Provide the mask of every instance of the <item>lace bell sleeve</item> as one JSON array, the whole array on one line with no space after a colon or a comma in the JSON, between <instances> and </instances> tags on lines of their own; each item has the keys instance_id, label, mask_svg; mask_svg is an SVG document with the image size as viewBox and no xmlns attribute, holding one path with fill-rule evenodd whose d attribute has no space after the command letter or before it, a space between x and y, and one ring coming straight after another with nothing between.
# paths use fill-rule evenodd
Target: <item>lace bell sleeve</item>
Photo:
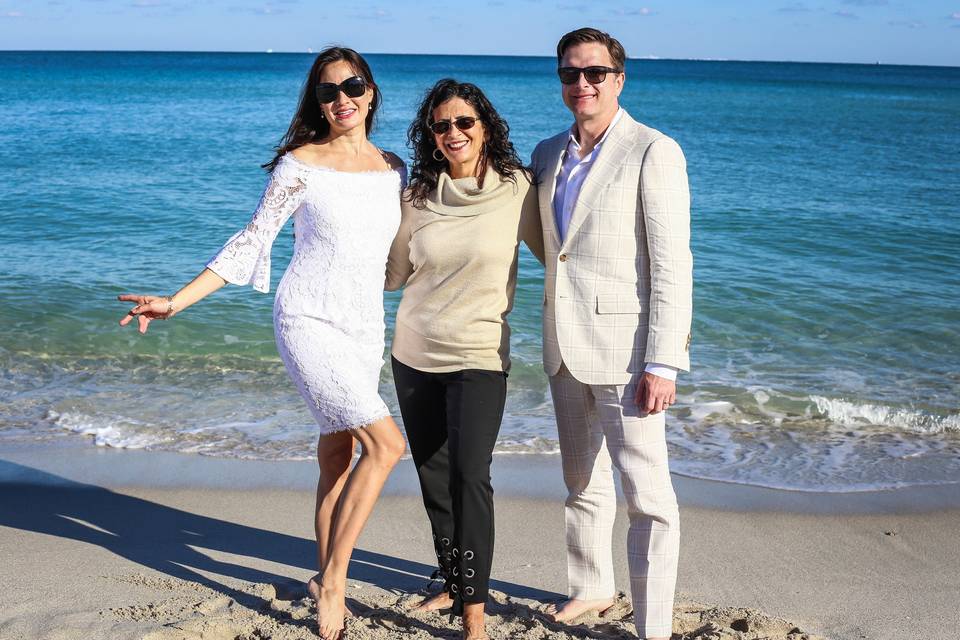
<instances>
[{"instance_id":1,"label":"lace bell sleeve","mask_svg":"<svg viewBox=\"0 0 960 640\"><path fill-rule=\"evenodd\" d=\"M205 266L231 284L242 285L251 284L255 290L265 293L269 291L272 244L286 222L302 203L306 189L306 182L300 167L284 156L274 169L254 215L246 227L232 236L218 253Z\"/></svg>"}]
</instances>

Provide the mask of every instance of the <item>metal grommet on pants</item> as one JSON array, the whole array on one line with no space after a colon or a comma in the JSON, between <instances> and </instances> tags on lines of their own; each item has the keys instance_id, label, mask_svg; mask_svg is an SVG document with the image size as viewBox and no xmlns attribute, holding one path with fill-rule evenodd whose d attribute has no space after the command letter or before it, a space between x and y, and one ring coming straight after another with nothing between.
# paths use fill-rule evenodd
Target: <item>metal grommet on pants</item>
<instances>
[{"instance_id":1,"label":"metal grommet on pants","mask_svg":"<svg viewBox=\"0 0 960 640\"><path fill-rule=\"evenodd\" d=\"M442 552L441 565L449 569L446 591L453 594L452 584L457 584L455 600L478 603L487 601L494 544L494 519L490 464L502 419L506 390L506 373L501 370L467 369L449 372L426 372L402 363L395 358L391 360L404 427L433 533L438 536L437 544Z\"/></svg>"}]
</instances>

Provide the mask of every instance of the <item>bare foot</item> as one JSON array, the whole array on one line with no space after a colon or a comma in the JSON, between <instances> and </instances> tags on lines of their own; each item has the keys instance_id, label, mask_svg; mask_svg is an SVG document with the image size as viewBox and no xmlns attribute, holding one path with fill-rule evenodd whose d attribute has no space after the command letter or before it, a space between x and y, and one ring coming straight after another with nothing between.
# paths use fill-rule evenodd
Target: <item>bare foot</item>
<instances>
[{"instance_id":1,"label":"bare foot","mask_svg":"<svg viewBox=\"0 0 960 640\"><path fill-rule=\"evenodd\" d=\"M318 634L322 640L339 640L344 629L345 605L345 594L342 588L327 587L321 583L318 587L316 600L317 610Z\"/></svg>"},{"instance_id":2,"label":"bare foot","mask_svg":"<svg viewBox=\"0 0 960 640\"><path fill-rule=\"evenodd\" d=\"M320 593L320 582L322 578L321 574L317 574L310 579L307 584L308 593L314 599L315 603L319 603ZM354 617L354 614L344 602L344 613L345 617Z\"/></svg>"},{"instance_id":3,"label":"bare foot","mask_svg":"<svg viewBox=\"0 0 960 640\"><path fill-rule=\"evenodd\" d=\"M594 612L601 614L614 605L614 598L607 598L609 599L587 600L569 599L560 604L549 604L544 609L544 613L551 617L554 622L562 623L571 621L587 613Z\"/></svg>"},{"instance_id":4,"label":"bare foot","mask_svg":"<svg viewBox=\"0 0 960 640\"><path fill-rule=\"evenodd\" d=\"M484 605L481 603L471 603L465 605L463 619L463 640L489 640L489 636L486 634L485 627Z\"/></svg>"},{"instance_id":5,"label":"bare foot","mask_svg":"<svg viewBox=\"0 0 960 640\"><path fill-rule=\"evenodd\" d=\"M444 591L422 601L417 605L411 609L411 612L427 612L452 608L454 602L452 598L448 593Z\"/></svg>"}]
</instances>

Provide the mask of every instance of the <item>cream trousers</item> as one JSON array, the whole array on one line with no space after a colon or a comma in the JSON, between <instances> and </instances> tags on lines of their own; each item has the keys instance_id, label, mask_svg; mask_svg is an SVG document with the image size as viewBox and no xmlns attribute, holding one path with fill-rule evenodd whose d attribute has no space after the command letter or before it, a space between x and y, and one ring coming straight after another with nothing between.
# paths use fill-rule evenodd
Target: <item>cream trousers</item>
<instances>
[{"instance_id":1,"label":"cream trousers","mask_svg":"<svg viewBox=\"0 0 960 640\"><path fill-rule=\"evenodd\" d=\"M616 594L612 554L612 533L616 510L616 493L612 470L615 466L619 472L629 518L627 545L631 590L637 632L641 638L670 637L672 628L672 615L679 550L679 513L668 467L664 413L642 416L634 400L638 378L627 385L586 385L574 379L563 365L557 375L549 378L557 420L564 478L568 492L565 513L569 593L571 598L588 600L609 598Z\"/></svg>"}]
</instances>

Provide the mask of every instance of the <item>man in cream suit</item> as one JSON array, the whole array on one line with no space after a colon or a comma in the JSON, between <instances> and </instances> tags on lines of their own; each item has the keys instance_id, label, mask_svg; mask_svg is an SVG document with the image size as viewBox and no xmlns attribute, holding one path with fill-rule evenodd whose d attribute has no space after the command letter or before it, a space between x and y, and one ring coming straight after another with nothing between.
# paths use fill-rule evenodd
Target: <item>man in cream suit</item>
<instances>
[{"instance_id":1,"label":"man in cream suit","mask_svg":"<svg viewBox=\"0 0 960 640\"><path fill-rule=\"evenodd\" d=\"M635 622L640 638L670 638L679 546L678 508L668 469L664 411L675 401L675 373L688 369L692 299L692 258L689 247L689 194L684 155L674 140L633 120L617 101L625 83L623 46L608 34L592 29L580 29L562 37L557 50L563 100L576 120L570 129L539 143L533 154L545 242L546 270L543 322L543 354L556 412L564 477L569 494L565 505L569 600L549 609L557 621L570 620L587 611L609 608L616 593L612 556L612 529L617 505L612 468L619 470L629 516L628 557Z\"/></svg>"}]
</instances>

